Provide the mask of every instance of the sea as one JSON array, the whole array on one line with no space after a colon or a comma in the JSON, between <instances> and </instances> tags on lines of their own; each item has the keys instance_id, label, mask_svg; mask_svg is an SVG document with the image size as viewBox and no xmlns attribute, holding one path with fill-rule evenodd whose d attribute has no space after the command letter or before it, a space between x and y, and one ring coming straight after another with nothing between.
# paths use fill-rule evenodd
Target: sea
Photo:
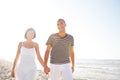
<instances>
[{"instance_id":1,"label":"sea","mask_svg":"<svg viewBox=\"0 0 120 80\"><path fill-rule=\"evenodd\" d=\"M74 80L120 80L120 59L80 59L76 60L75 66L75 70L73 74Z\"/></svg>"},{"instance_id":2,"label":"sea","mask_svg":"<svg viewBox=\"0 0 120 80\"><path fill-rule=\"evenodd\" d=\"M75 62L75 69L73 75L74 80L120 80L120 59L76 59ZM50 80L50 78L48 79Z\"/></svg>"}]
</instances>

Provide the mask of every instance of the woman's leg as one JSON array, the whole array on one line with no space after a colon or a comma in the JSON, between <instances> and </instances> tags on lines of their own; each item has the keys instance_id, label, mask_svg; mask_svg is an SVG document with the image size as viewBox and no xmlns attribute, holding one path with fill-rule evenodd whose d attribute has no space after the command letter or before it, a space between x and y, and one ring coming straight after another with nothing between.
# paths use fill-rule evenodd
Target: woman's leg
<instances>
[{"instance_id":1,"label":"woman's leg","mask_svg":"<svg viewBox=\"0 0 120 80\"><path fill-rule=\"evenodd\" d=\"M26 73L24 80L36 80L37 74L37 70L38 69L34 68L30 70Z\"/></svg>"}]
</instances>

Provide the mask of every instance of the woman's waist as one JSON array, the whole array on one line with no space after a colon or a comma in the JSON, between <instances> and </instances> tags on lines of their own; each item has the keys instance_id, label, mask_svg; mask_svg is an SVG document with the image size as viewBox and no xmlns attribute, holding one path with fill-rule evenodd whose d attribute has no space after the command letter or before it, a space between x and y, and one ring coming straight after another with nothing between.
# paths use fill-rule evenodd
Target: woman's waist
<instances>
[{"instance_id":1,"label":"woman's waist","mask_svg":"<svg viewBox=\"0 0 120 80\"><path fill-rule=\"evenodd\" d=\"M18 64L25 65L36 65L35 60L20 60L20 63Z\"/></svg>"}]
</instances>

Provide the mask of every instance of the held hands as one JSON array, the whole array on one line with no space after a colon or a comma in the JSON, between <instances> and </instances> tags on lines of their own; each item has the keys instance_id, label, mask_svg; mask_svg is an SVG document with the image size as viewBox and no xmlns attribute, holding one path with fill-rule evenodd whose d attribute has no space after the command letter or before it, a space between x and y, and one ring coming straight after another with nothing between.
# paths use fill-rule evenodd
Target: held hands
<instances>
[{"instance_id":1,"label":"held hands","mask_svg":"<svg viewBox=\"0 0 120 80\"><path fill-rule=\"evenodd\" d=\"M45 68L44 66L44 71L47 75L50 71L50 68L47 66Z\"/></svg>"}]
</instances>

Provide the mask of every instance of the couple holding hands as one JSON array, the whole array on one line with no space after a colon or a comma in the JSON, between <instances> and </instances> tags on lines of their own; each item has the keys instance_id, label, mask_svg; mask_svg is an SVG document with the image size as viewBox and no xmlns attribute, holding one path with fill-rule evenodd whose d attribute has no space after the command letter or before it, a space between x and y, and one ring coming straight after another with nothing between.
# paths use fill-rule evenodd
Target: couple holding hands
<instances>
[{"instance_id":1,"label":"couple holding hands","mask_svg":"<svg viewBox=\"0 0 120 80\"><path fill-rule=\"evenodd\" d=\"M72 35L66 33L65 29L66 25L65 20L63 19L59 19L58 18L57 25L59 32L55 33L50 35L46 43L47 46L46 49L44 57L44 61L42 58L39 51L39 44L35 42L31 41L36 37L36 33L34 29L32 28L27 29L27 30L24 37L26 38L26 41L22 42L19 42L18 47L17 53L13 64L11 75L13 78L14 76L16 80L36 80L37 70L37 68L35 62L35 55L36 55L38 60L43 67L44 69L44 71L47 75L50 71L50 76L51 80L61 80L61 76L63 79L64 80L73 80L73 78L72 74L74 71L74 39ZM50 56L50 69L47 64L49 56ZM20 55L20 62L17 66L17 64L19 57Z\"/></svg>"}]
</instances>

